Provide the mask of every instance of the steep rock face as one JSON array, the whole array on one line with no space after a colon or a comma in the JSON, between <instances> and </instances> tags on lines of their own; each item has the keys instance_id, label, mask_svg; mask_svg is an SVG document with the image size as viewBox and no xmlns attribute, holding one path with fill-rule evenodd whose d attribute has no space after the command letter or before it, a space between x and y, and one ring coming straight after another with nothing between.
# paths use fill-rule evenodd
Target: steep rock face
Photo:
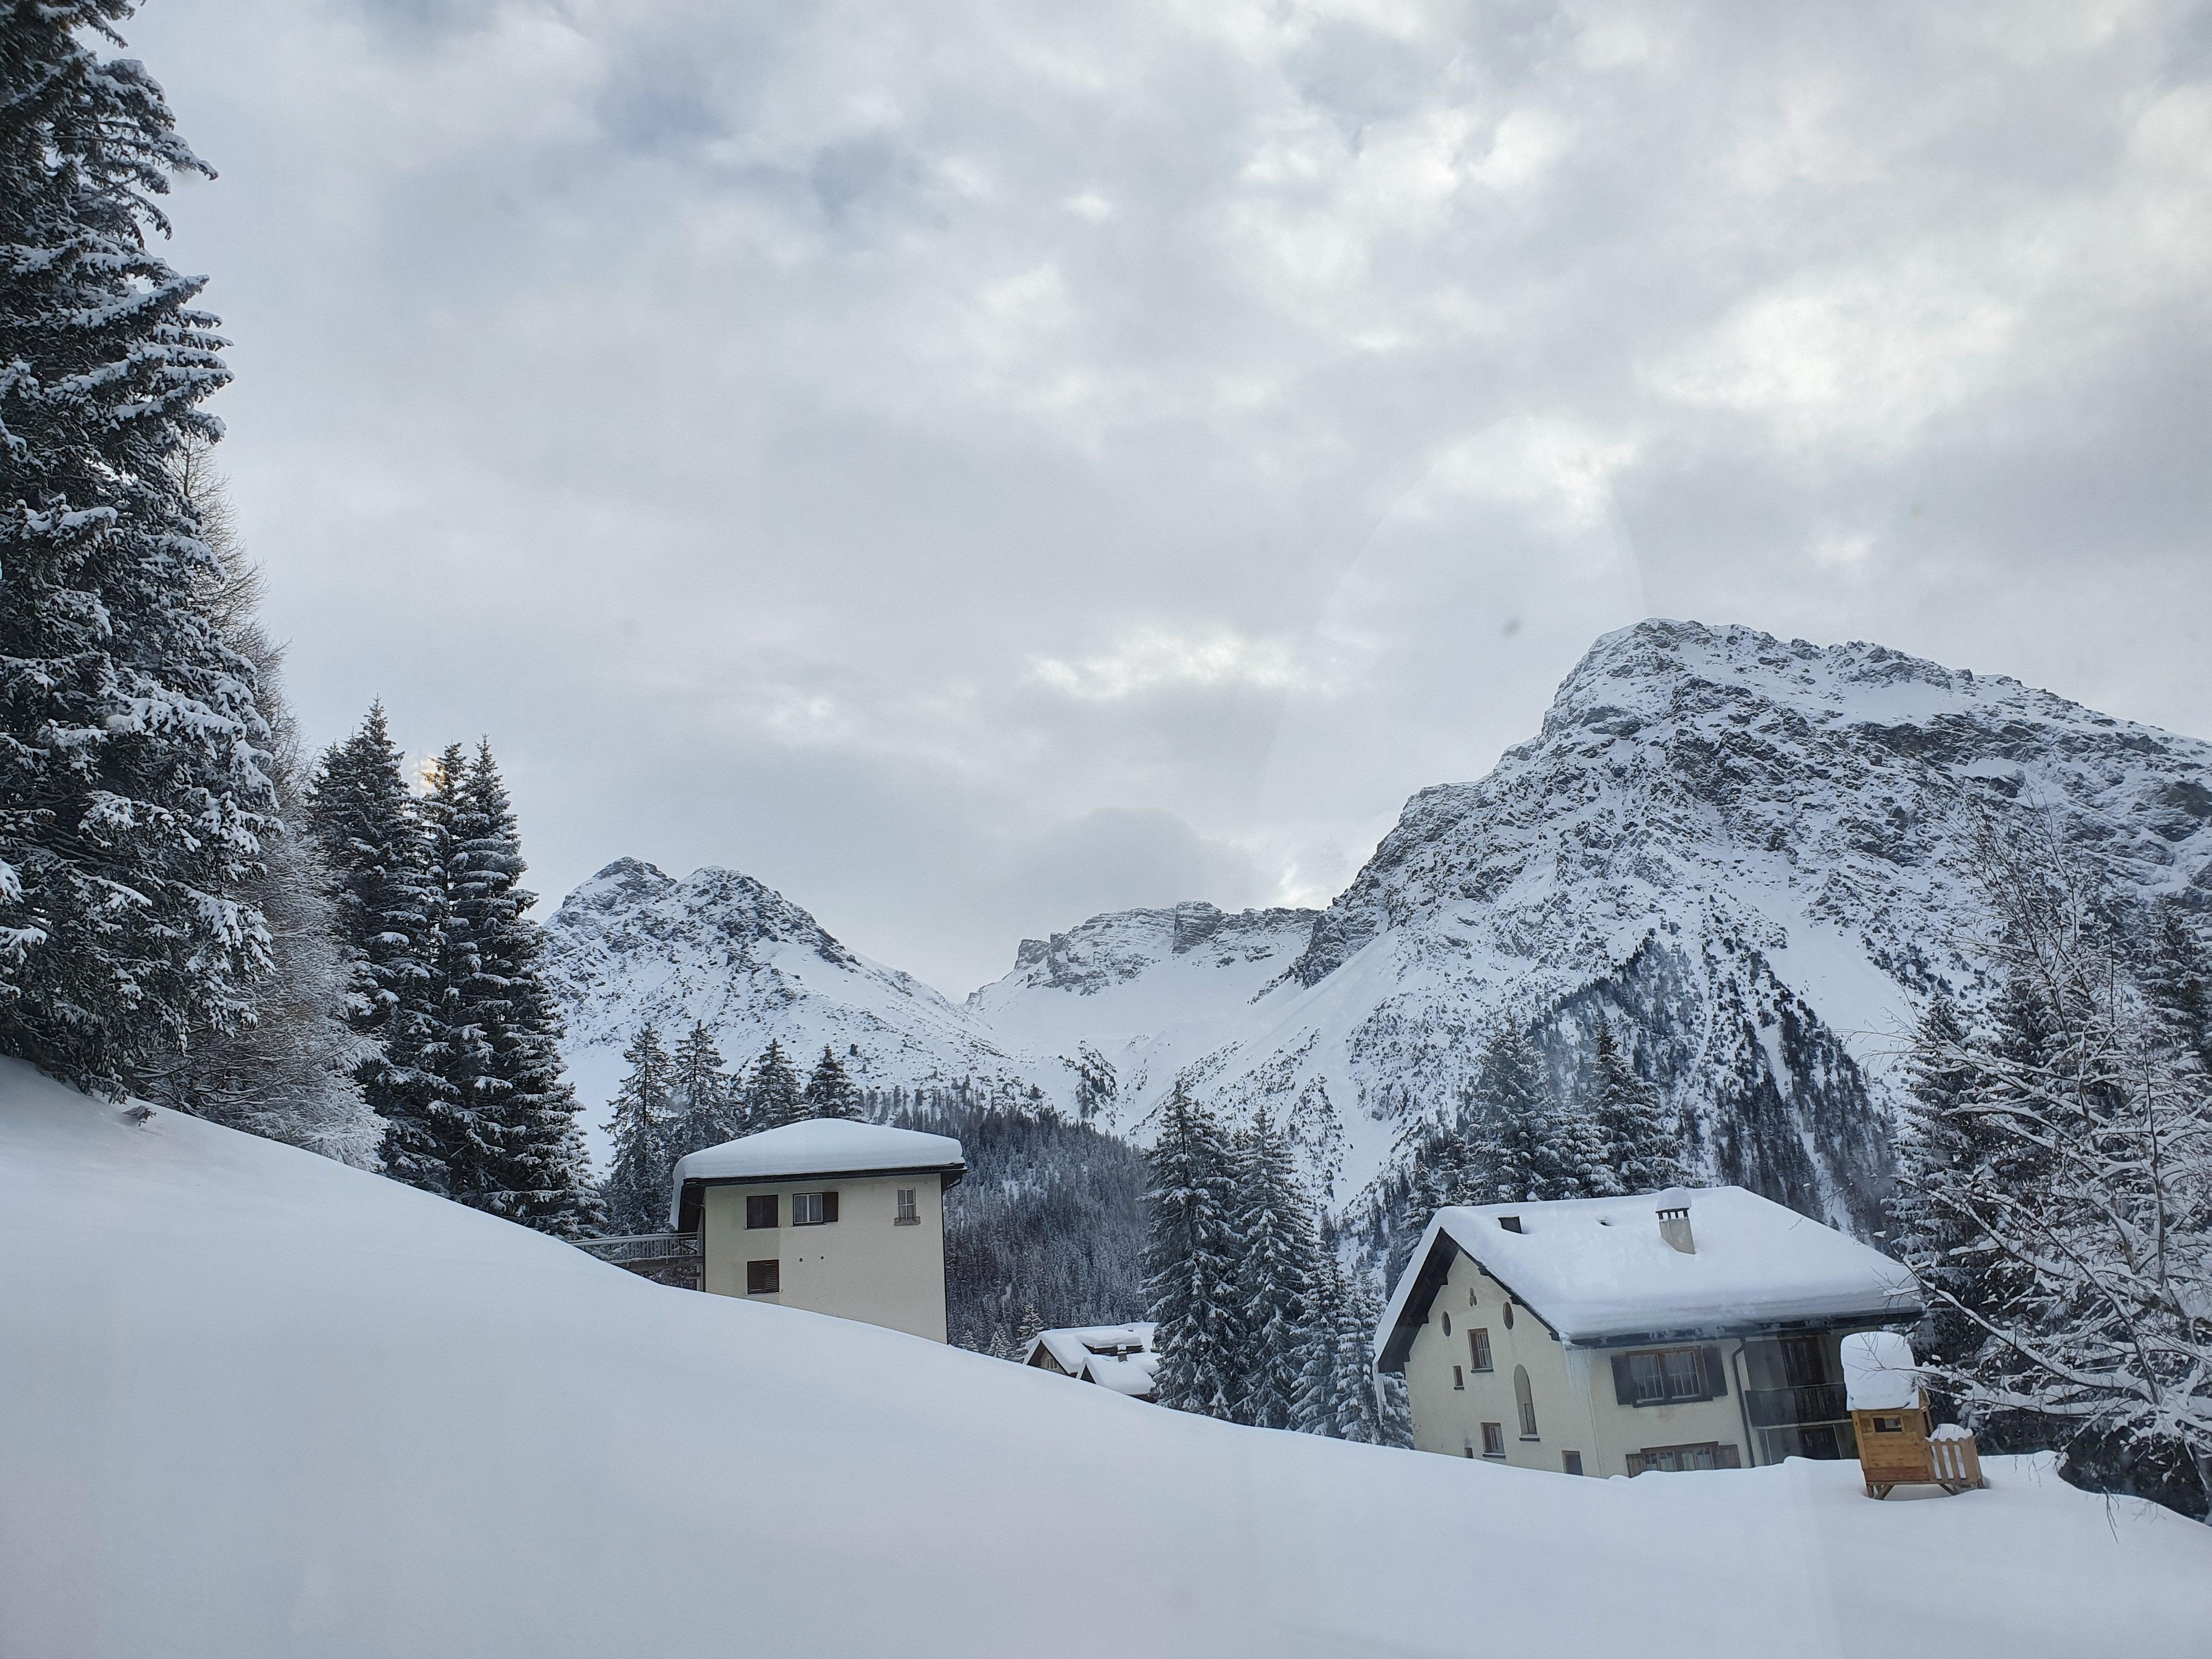
<instances>
[{"instance_id":1,"label":"steep rock face","mask_svg":"<svg viewBox=\"0 0 2212 1659\"><path fill-rule=\"evenodd\" d=\"M1388 1142L1360 1122L1446 1112L1468 1081L1480 1029L1501 1012L1536 1024L1561 1085L1577 1082L1597 1014L1630 1026L1643 1064L1683 1109L1710 1170L1814 1212L1864 1224L1887 1179L1882 1118L1890 1042L1940 981L1973 1001L1982 989L1968 854L1977 819L2042 811L2126 893L2212 894L2212 747L2099 714L2049 694L1856 644L1825 649L1740 629L1652 622L1602 638L1565 684L1536 739L1510 751L1484 781L1419 793L1262 1008L1279 1006L1262 1055L1241 1050L1216 1068L1220 1088L1248 1099L1322 1082L1346 1115L1355 1179L1376 1169ZM1279 1057L1303 1042L1304 1060L1285 1071Z\"/></svg>"}]
</instances>

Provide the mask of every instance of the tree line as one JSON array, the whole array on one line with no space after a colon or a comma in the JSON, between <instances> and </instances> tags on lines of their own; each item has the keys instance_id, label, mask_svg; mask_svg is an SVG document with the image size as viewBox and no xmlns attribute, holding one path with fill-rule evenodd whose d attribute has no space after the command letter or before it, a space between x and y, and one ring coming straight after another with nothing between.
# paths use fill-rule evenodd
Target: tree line
<instances>
[{"instance_id":1,"label":"tree line","mask_svg":"<svg viewBox=\"0 0 2212 1659\"><path fill-rule=\"evenodd\" d=\"M727 1071L711 1031L697 1022L670 1054L656 1023L641 1023L623 1055L630 1068L618 1088L606 1129L613 1140L613 1158L602 1190L609 1227L617 1234L643 1234L666 1229L674 1164L690 1152L799 1121L817 1118L860 1120L866 1115L862 1095L832 1046L827 1043L804 1084L775 1038L751 1064Z\"/></svg>"},{"instance_id":2,"label":"tree line","mask_svg":"<svg viewBox=\"0 0 2212 1659\"><path fill-rule=\"evenodd\" d=\"M2212 1507L2212 963L2201 921L2170 899L2148 907L2104 888L2047 822L1984 827L1973 853L1990 935L1972 943L1990 968L1993 994L1972 1018L1948 994L1936 995L1903 1048L1909 1083L1891 1242L1918 1275L1930 1309L1915 1342L1943 1405L1999 1449L2056 1449L2067 1478L2095 1489L2134 1492L2203 1518Z\"/></svg>"}]
</instances>

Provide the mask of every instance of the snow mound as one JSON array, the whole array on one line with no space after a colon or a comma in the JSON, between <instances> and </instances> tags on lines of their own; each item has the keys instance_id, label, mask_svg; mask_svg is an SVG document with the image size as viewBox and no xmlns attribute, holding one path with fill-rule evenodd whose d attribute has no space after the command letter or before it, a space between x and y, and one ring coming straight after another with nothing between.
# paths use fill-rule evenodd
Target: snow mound
<instances>
[{"instance_id":1,"label":"snow mound","mask_svg":"<svg viewBox=\"0 0 2212 1659\"><path fill-rule=\"evenodd\" d=\"M487 1659L752 1654L1126 1655L1451 1656L1470 1652L1742 1656L1854 1647L1875 1585L1886 1654L2201 1655L2212 1531L2143 1504L2074 1492L2038 1461L1988 1459L1992 1490L1938 1501L1869 1503L1847 1462L1604 1482L1232 1427L854 1322L653 1285L543 1237L295 1150L160 1111L144 1128L11 1062L0 1068L0 1653L32 1658L283 1659L453 1655Z\"/></svg>"}]
</instances>

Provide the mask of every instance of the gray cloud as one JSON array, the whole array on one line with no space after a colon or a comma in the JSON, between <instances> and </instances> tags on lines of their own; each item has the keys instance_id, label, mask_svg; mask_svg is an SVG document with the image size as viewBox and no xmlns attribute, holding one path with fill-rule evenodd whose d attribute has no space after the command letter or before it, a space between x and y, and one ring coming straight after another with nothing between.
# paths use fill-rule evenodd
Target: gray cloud
<instances>
[{"instance_id":1,"label":"gray cloud","mask_svg":"<svg viewBox=\"0 0 2212 1659\"><path fill-rule=\"evenodd\" d=\"M1321 902L1348 876L1413 787L1479 773L1524 735L1593 635L1650 612L1889 643L2189 731L2212 731L2205 387L2212 327L2212 27L2202 6L1872 8L1249 5L975 13L950 8L240 0L214 10L156 0L130 31L222 180L180 193L179 248L237 340L226 458L312 729L334 737L378 694L416 749L487 731L513 771L538 882L556 894L615 854L738 866L783 888L857 947L957 991L1006 967L1015 941L1124 903Z\"/></svg>"}]
</instances>

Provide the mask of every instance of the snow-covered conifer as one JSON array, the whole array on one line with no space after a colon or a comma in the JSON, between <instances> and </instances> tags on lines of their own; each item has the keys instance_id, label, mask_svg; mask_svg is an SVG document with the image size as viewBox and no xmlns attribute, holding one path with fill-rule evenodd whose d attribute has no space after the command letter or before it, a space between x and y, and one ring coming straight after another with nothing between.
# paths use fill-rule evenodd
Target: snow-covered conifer
<instances>
[{"instance_id":1,"label":"snow-covered conifer","mask_svg":"<svg viewBox=\"0 0 2212 1659\"><path fill-rule=\"evenodd\" d=\"M1234 1158L1227 1138L1210 1112L1178 1080L1162 1108L1159 1133L1146 1158L1148 1180L1146 1198L1149 1234L1145 1283L1159 1358L1154 1397L1164 1405L1224 1419L1232 1418L1243 1386L1239 1366L1243 1347L1238 1297Z\"/></svg>"},{"instance_id":2,"label":"snow-covered conifer","mask_svg":"<svg viewBox=\"0 0 2212 1659\"><path fill-rule=\"evenodd\" d=\"M1237 1419L1261 1427L1286 1429L1294 1425L1313 1328L1313 1299L1317 1251L1308 1214L1310 1203L1297 1177L1291 1145L1262 1106L1240 1141L1234 1225L1240 1245L1237 1264L1238 1322L1243 1336Z\"/></svg>"},{"instance_id":3,"label":"snow-covered conifer","mask_svg":"<svg viewBox=\"0 0 2212 1659\"><path fill-rule=\"evenodd\" d=\"M213 317L192 307L202 281L181 276L147 248L147 232L169 228L157 203L175 173L211 173L177 135L160 88L137 61L100 58L79 35L114 35L130 0L57 0L0 12L0 55L9 90L0 106L0 440L6 476L0 531L0 1048L95 1091L123 1092L148 1063L204 1030L230 1029L252 1008L252 981L270 963L264 919L246 896L276 808L253 665L226 641L205 600L214 561L173 458L189 434L213 441L222 429L198 404L228 380Z\"/></svg>"},{"instance_id":4,"label":"snow-covered conifer","mask_svg":"<svg viewBox=\"0 0 2212 1659\"><path fill-rule=\"evenodd\" d=\"M1595 1038L1593 1122L1601 1142L1605 1165L1611 1176L1611 1190L1626 1195L1656 1192L1679 1184L1684 1177L1681 1141L1677 1124L1663 1109L1657 1087L1638 1073L1632 1057L1617 1041L1609 1022L1600 1020Z\"/></svg>"},{"instance_id":5,"label":"snow-covered conifer","mask_svg":"<svg viewBox=\"0 0 2212 1659\"><path fill-rule=\"evenodd\" d=\"M807 1116L856 1120L863 1116L858 1087L852 1081L831 1046L826 1043L806 1085L803 1096Z\"/></svg>"},{"instance_id":6,"label":"snow-covered conifer","mask_svg":"<svg viewBox=\"0 0 2212 1659\"><path fill-rule=\"evenodd\" d=\"M613 1161L601 1190L608 1224L618 1236L657 1232L666 1228L669 1203L667 1137L673 1113L672 1067L656 1027L649 1022L641 1025L623 1055L631 1069L620 1085L606 1130L613 1140Z\"/></svg>"},{"instance_id":7,"label":"snow-covered conifer","mask_svg":"<svg viewBox=\"0 0 2212 1659\"><path fill-rule=\"evenodd\" d=\"M744 1099L747 1133L754 1133L800 1121L809 1115L800 1081L777 1040L774 1039L756 1060L745 1081Z\"/></svg>"},{"instance_id":8,"label":"snow-covered conifer","mask_svg":"<svg viewBox=\"0 0 2212 1659\"><path fill-rule=\"evenodd\" d=\"M732 1098L732 1082L723 1068L722 1056L711 1032L702 1022L696 1022L691 1031L680 1039L674 1052L672 1088L675 1118L670 1138L673 1154L678 1157L733 1139L738 1133Z\"/></svg>"}]
</instances>

